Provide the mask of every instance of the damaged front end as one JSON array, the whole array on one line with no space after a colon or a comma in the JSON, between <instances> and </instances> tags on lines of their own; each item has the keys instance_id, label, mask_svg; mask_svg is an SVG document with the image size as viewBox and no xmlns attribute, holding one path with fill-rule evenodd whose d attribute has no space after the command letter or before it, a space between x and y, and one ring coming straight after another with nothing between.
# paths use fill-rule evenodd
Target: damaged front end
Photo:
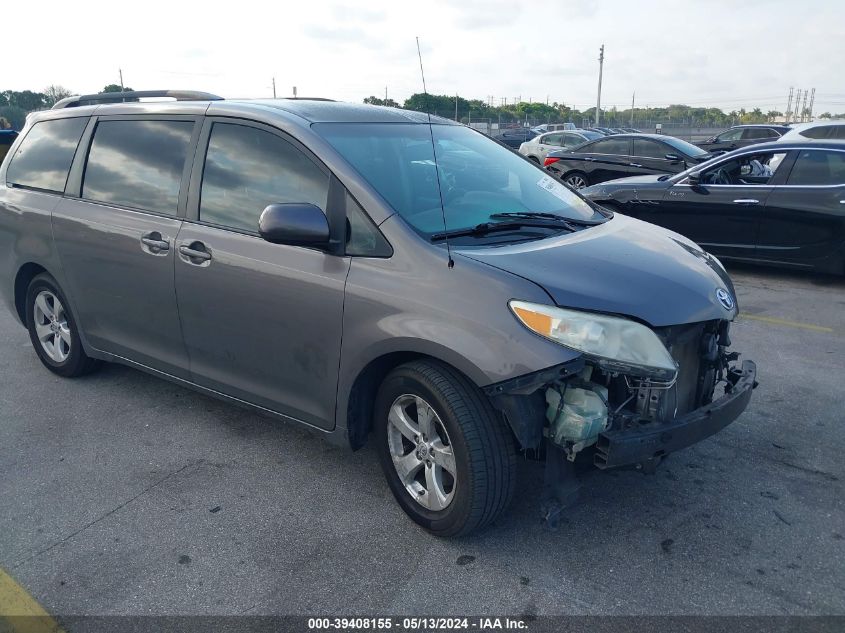
<instances>
[{"instance_id":1,"label":"damaged front end","mask_svg":"<svg viewBox=\"0 0 845 633\"><path fill-rule=\"evenodd\" d=\"M599 469L632 466L651 472L664 456L712 435L737 418L747 406L756 383L756 367L752 361L738 362L738 354L730 351L729 320L718 320L652 329L640 324L614 333L616 323L582 334L565 311L543 311L561 320L550 324L540 321L535 312L518 315L533 330L544 335L556 328L565 330L564 335L547 336L558 341L569 335L586 353L569 363L486 388L494 406L503 412L523 449L533 449L547 458L547 480L564 479L573 473L573 462L590 462ZM611 340L615 336L641 337L625 351L623 339ZM572 493L572 488L558 488L556 495L561 502ZM592 351L583 341L590 337L597 340ZM607 320L625 321L616 317L592 317ZM649 340L646 330L654 335L656 341ZM658 346L667 354L662 358ZM614 350L614 358L606 350Z\"/></svg>"}]
</instances>

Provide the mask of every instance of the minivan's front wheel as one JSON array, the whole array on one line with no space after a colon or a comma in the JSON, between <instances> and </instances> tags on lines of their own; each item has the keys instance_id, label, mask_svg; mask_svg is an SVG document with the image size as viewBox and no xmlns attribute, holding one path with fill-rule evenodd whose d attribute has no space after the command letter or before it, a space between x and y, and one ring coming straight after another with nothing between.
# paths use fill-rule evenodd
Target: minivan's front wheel
<instances>
[{"instance_id":1,"label":"minivan's front wheel","mask_svg":"<svg viewBox=\"0 0 845 633\"><path fill-rule=\"evenodd\" d=\"M77 330L77 326L68 304L54 279L49 274L41 274L34 278L28 288L26 298L26 322L32 344L40 360L50 371L65 377L74 377L88 373L97 367L99 361L89 358L84 351Z\"/></svg>"},{"instance_id":2,"label":"minivan's front wheel","mask_svg":"<svg viewBox=\"0 0 845 633\"><path fill-rule=\"evenodd\" d=\"M451 368L435 361L416 361L398 367L387 376L378 393L375 409L379 459L390 487L399 504L414 521L438 536L459 536L485 526L499 515L509 504L515 487L516 455L512 438L506 424L495 412L482 392L463 376Z\"/></svg>"}]
</instances>

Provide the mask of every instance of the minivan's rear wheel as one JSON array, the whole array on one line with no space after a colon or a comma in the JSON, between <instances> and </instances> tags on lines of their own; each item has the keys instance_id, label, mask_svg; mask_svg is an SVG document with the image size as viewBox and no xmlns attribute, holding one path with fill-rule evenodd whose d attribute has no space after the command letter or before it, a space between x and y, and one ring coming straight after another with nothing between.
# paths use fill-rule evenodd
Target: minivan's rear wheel
<instances>
[{"instance_id":1,"label":"minivan's rear wheel","mask_svg":"<svg viewBox=\"0 0 845 633\"><path fill-rule=\"evenodd\" d=\"M572 188L577 190L588 186L588 182L586 176L583 174L577 172L568 175L564 178L564 182Z\"/></svg>"},{"instance_id":2,"label":"minivan's rear wheel","mask_svg":"<svg viewBox=\"0 0 845 633\"><path fill-rule=\"evenodd\" d=\"M417 361L400 366L390 373L380 387L375 406L377 442L380 461L390 487L399 504L412 519L436 535L445 536L463 535L488 524L508 506L514 490L516 453L509 429L477 387L453 369L437 361Z\"/></svg>"},{"instance_id":3,"label":"minivan's rear wheel","mask_svg":"<svg viewBox=\"0 0 845 633\"><path fill-rule=\"evenodd\" d=\"M35 277L29 286L26 297L26 322L32 344L40 360L49 369L60 376L71 377L85 374L97 367L98 362L88 357L83 350L74 319L67 302L54 279L45 273Z\"/></svg>"}]
</instances>

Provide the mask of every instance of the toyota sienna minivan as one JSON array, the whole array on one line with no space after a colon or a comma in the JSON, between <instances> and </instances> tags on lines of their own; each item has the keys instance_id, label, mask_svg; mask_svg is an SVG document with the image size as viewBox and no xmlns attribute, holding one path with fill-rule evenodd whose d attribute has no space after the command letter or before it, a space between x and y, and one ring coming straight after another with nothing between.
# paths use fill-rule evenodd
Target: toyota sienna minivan
<instances>
[{"instance_id":1,"label":"toyota sienna minivan","mask_svg":"<svg viewBox=\"0 0 845 633\"><path fill-rule=\"evenodd\" d=\"M471 128L415 111L318 100L224 100L204 92L154 91L117 95L72 97L31 116L0 168L0 291L10 310L28 330L33 347L44 367L63 377L81 376L105 361L123 363L273 417L302 424L353 450L373 441L391 491L410 518L439 536L459 536L488 524L505 509L514 493L517 456L545 459L548 499L562 507L576 464L653 469L665 455L708 437L736 419L748 405L755 382L756 366L730 350L730 322L738 315L733 285L720 262L680 235L609 211L580 197L530 161ZM141 101L166 95L176 101Z\"/></svg>"}]
</instances>

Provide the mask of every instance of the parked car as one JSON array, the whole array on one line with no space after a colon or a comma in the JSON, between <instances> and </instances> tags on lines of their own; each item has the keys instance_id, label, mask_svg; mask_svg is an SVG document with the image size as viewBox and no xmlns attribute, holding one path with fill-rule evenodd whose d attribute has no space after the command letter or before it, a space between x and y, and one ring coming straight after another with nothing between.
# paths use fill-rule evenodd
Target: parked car
<instances>
[{"instance_id":1,"label":"parked car","mask_svg":"<svg viewBox=\"0 0 845 633\"><path fill-rule=\"evenodd\" d=\"M701 148L714 153L719 152L726 152L751 145L776 140L789 131L790 127L786 125L768 124L749 124L735 126L726 131L697 144Z\"/></svg>"},{"instance_id":2,"label":"parked car","mask_svg":"<svg viewBox=\"0 0 845 633\"><path fill-rule=\"evenodd\" d=\"M674 176L646 176L613 181L581 190L582 195L607 207L680 233L720 258L764 263L783 267L808 268L838 274L845 273L845 142L805 141L791 143L779 142L756 145L726 154Z\"/></svg>"},{"instance_id":3,"label":"parked car","mask_svg":"<svg viewBox=\"0 0 845 633\"><path fill-rule=\"evenodd\" d=\"M528 128L510 128L501 131L493 135L492 138L517 150L521 144L534 138L537 134Z\"/></svg>"},{"instance_id":4,"label":"parked car","mask_svg":"<svg viewBox=\"0 0 845 633\"><path fill-rule=\"evenodd\" d=\"M570 151L560 150L548 153L544 165L571 187L576 189L613 179L637 175L678 173L709 158L709 153L687 142L670 136L650 134L619 134L589 142Z\"/></svg>"},{"instance_id":5,"label":"parked car","mask_svg":"<svg viewBox=\"0 0 845 633\"><path fill-rule=\"evenodd\" d=\"M779 142L828 141L845 140L845 120L821 120L817 121L793 125L790 130L778 139Z\"/></svg>"},{"instance_id":6,"label":"parked car","mask_svg":"<svg viewBox=\"0 0 845 633\"><path fill-rule=\"evenodd\" d=\"M591 127L587 128L583 128L588 131L596 132L604 136L608 136L613 135L605 128L600 128Z\"/></svg>"},{"instance_id":7,"label":"parked car","mask_svg":"<svg viewBox=\"0 0 845 633\"><path fill-rule=\"evenodd\" d=\"M19 134L16 131L12 130L0 129L0 160L1 162Z\"/></svg>"},{"instance_id":8,"label":"parked car","mask_svg":"<svg viewBox=\"0 0 845 633\"><path fill-rule=\"evenodd\" d=\"M575 125L570 122L565 123L543 124L530 129L537 134L541 134L546 132L555 131L569 130L573 130L577 129Z\"/></svg>"},{"instance_id":9,"label":"parked car","mask_svg":"<svg viewBox=\"0 0 845 633\"><path fill-rule=\"evenodd\" d=\"M564 149L573 149L591 140L602 138L602 134L586 130L575 130L563 132L553 132L540 135L520 145L519 152L541 165L549 152Z\"/></svg>"},{"instance_id":10,"label":"parked car","mask_svg":"<svg viewBox=\"0 0 845 633\"><path fill-rule=\"evenodd\" d=\"M715 433L740 415L749 403L757 369L728 352L730 323L738 313L732 282L719 262L679 235L587 202L535 165L475 130L440 118L392 108L311 100L227 101L206 93L150 91L127 94L136 98L174 96L181 100L99 105L100 94L69 98L50 111L34 113L0 170L0 296L28 331L35 353L48 370L65 378L86 374L105 361L122 363L284 421L297 423L343 446L359 449L370 437L396 501L413 520L439 536L463 535L496 519L514 494L518 452L545 456L548 471L572 480L571 459L604 468L638 465L650 471L664 456ZM302 490L279 490L280 504ZM86 388L107 389L108 379Z\"/></svg>"}]
</instances>

